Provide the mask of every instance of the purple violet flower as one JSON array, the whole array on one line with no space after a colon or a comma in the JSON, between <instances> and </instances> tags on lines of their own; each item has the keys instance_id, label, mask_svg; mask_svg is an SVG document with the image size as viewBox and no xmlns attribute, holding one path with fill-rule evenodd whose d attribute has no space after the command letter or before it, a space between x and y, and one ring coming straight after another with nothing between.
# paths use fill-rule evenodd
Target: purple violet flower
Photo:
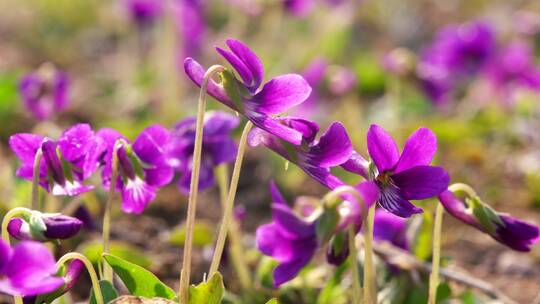
<instances>
[{"instance_id":1,"label":"purple violet flower","mask_svg":"<svg viewBox=\"0 0 540 304\"><path fill-rule=\"evenodd\" d=\"M82 221L75 218L59 214L50 214L34 211L32 214L22 218L13 218L8 224L8 231L11 236L19 240L26 240L47 241L61 239L68 239L78 234L83 224Z\"/></svg>"},{"instance_id":2,"label":"purple violet flower","mask_svg":"<svg viewBox=\"0 0 540 304\"><path fill-rule=\"evenodd\" d=\"M485 204L477 197L468 198L464 201L456 197L453 192L447 190L439 194L439 200L446 210L450 214L461 221L491 236L492 238L516 251L529 252L531 248L540 239L540 232L538 227L534 225L518 219L507 214L497 212Z\"/></svg>"},{"instance_id":3,"label":"purple violet flower","mask_svg":"<svg viewBox=\"0 0 540 304\"><path fill-rule=\"evenodd\" d=\"M12 248L2 240L0 240L0 292L15 296L32 296L47 293L55 290L64 284L64 279L55 276L57 271L55 261L53 256L46 246L40 243L31 241L25 241L21 242Z\"/></svg>"},{"instance_id":4,"label":"purple violet flower","mask_svg":"<svg viewBox=\"0 0 540 304\"><path fill-rule=\"evenodd\" d=\"M19 81L19 93L26 109L38 120L45 120L56 114L60 113L67 105L69 96L69 82L66 74L58 70L50 64L44 64L40 69L35 72L26 75Z\"/></svg>"},{"instance_id":5,"label":"purple violet flower","mask_svg":"<svg viewBox=\"0 0 540 304\"><path fill-rule=\"evenodd\" d=\"M381 207L394 214L401 217L409 217L414 214L421 213L423 210L413 205L409 200L421 200L436 196L447 188L449 183L449 176L443 168L430 165L437 150L437 140L432 131L426 128L420 128L409 137L401 154L395 142L389 134L380 126L373 124L369 129L367 136L368 151L372 160L371 164L357 153L353 153L351 159L341 166L351 172L356 173L376 183L380 190L380 197L378 201Z\"/></svg>"},{"instance_id":6,"label":"purple violet flower","mask_svg":"<svg viewBox=\"0 0 540 304\"><path fill-rule=\"evenodd\" d=\"M182 41L181 45L182 49L180 56L183 58L197 56L201 51L203 41L207 28L205 18L205 6L203 0L178 0L173 3L173 11L175 15L175 21L178 31L181 33Z\"/></svg>"},{"instance_id":7,"label":"purple violet flower","mask_svg":"<svg viewBox=\"0 0 540 304\"><path fill-rule=\"evenodd\" d=\"M210 80L208 86L208 94L252 121L254 125L271 133L293 144L301 144L303 135L298 131L282 124L282 122L273 116L301 103L308 98L311 88L302 76L295 74L288 74L275 77L266 83L260 88L264 75L264 70L261 61L248 47L238 40L228 39L226 42L231 51L217 48L218 53L229 62L241 79L237 80L229 69L222 73L223 85L218 84ZM185 72L194 83L200 87L204 79L205 69L192 58L187 58L184 62Z\"/></svg>"},{"instance_id":8,"label":"purple violet flower","mask_svg":"<svg viewBox=\"0 0 540 304\"><path fill-rule=\"evenodd\" d=\"M270 188L272 199L272 222L259 227L256 232L256 240L257 246L263 254L272 257L278 261L279 265L275 268L273 273L274 281L274 286L277 287L295 277L305 265L307 265L314 255L318 246L315 222L309 222L295 214L277 188L274 183L270 183Z\"/></svg>"},{"instance_id":9,"label":"purple violet flower","mask_svg":"<svg viewBox=\"0 0 540 304\"><path fill-rule=\"evenodd\" d=\"M319 131L319 126L314 122L303 119L291 117L280 118L280 124L302 133L302 144L296 146L262 129L256 128L249 133L247 141L248 145L252 147L260 145L263 145L299 167L303 170L310 176L330 189L332 189L345 184L332 174L331 175L330 168L341 165L349 159L353 150L352 144L344 127L340 122L335 122L331 124L325 133L320 136L319 140L316 140L316 136Z\"/></svg>"},{"instance_id":10,"label":"purple violet flower","mask_svg":"<svg viewBox=\"0 0 540 304\"><path fill-rule=\"evenodd\" d=\"M313 9L315 4L315 0L284 0L283 4L286 11L292 15L296 17L304 17L308 15Z\"/></svg>"},{"instance_id":11,"label":"purple violet flower","mask_svg":"<svg viewBox=\"0 0 540 304\"><path fill-rule=\"evenodd\" d=\"M495 37L494 32L488 24L481 22L474 22L457 25L449 25L438 32L433 42L422 50L419 56L419 61L417 67L417 73L419 78L426 93L435 104L441 104L447 102L454 88L459 85L458 81L475 73L483 66L490 57L495 46Z\"/></svg>"},{"instance_id":12,"label":"purple violet flower","mask_svg":"<svg viewBox=\"0 0 540 304\"><path fill-rule=\"evenodd\" d=\"M100 152L100 146L91 128L88 124L78 124L63 132L63 133L57 141L38 135L23 133L16 134L10 137L9 144L13 151L23 163L21 167L17 170L17 176L32 182L34 160L36 153L40 148L43 154L41 164L39 184L49 192L54 195L63 195L74 196L92 189L94 187L82 184L96 169L98 165L98 159Z\"/></svg>"},{"instance_id":13,"label":"purple violet flower","mask_svg":"<svg viewBox=\"0 0 540 304\"><path fill-rule=\"evenodd\" d=\"M149 202L155 199L157 190L167 184L172 180L174 173L173 169L168 163L167 157L164 149L170 138L170 132L157 124L144 129L136 139L133 144L129 144L127 140L117 131L110 129L102 129L96 135L101 138L106 145L105 166L102 172L103 186L108 188L110 184L112 172L112 160L114 146L118 139L124 140L117 152L119 176L116 185L116 191L121 192L122 198L122 208L124 212L138 214L142 213Z\"/></svg>"},{"instance_id":14,"label":"purple violet flower","mask_svg":"<svg viewBox=\"0 0 540 304\"><path fill-rule=\"evenodd\" d=\"M160 0L125 0L125 5L129 13L131 18L135 24L140 27L147 27L151 25L159 18L163 15L164 9L164 1Z\"/></svg>"},{"instance_id":15,"label":"purple violet flower","mask_svg":"<svg viewBox=\"0 0 540 304\"><path fill-rule=\"evenodd\" d=\"M238 126L240 119L233 115L223 112L209 112L205 116L202 147L201 164L201 169L199 183L199 189L203 190L213 186L215 184L214 169L217 165L228 162L234 161L237 153L237 145L231 136L231 132ZM195 139L196 118L186 118L175 125L171 133L171 137L166 148L168 163L181 174L178 185L181 192L188 195L190 189L192 158Z\"/></svg>"}]
</instances>

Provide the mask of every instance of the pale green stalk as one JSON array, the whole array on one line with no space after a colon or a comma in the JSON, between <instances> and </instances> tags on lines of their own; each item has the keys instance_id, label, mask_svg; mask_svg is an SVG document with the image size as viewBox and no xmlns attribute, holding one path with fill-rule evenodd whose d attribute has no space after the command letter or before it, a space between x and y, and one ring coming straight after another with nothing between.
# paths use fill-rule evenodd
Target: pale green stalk
<instances>
[{"instance_id":1,"label":"pale green stalk","mask_svg":"<svg viewBox=\"0 0 540 304\"><path fill-rule=\"evenodd\" d=\"M241 136L231 179L228 196L224 208L223 217L217 240L215 249L209 272L209 277L212 277L218 270L227 236L229 229L234 207L234 202L240 175L241 168L246 147L247 136L253 125L249 120L245 126Z\"/></svg>"},{"instance_id":2,"label":"pale green stalk","mask_svg":"<svg viewBox=\"0 0 540 304\"><path fill-rule=\"evenodd\" d=\"M209 68L205 73L199 96L195 140L194 146L192 171L186 223L186 235L184 248L183 261L180 279L180 288L179 292L180 304L188 304L189 294L189 287L191 271L191 258L197 202L200 169L201 163L202 142L203 136L204 118L206 106L206 96L208 84L214 74L225 71L223 66L215 65Z\"/></svg>"},{"instance_id":3,"label":"pale green stalk","mask_svg":"<svg viewBox=\"0 0 540 304\"><path fill-rule=\"evenodd\" d=\"M358 266L359 268L358 259L358 251L356 245L356 233L353 223L348 228L348 243L350 254L349 254L351 262L352 273L353 279L353 303L357 303L360 304L362 300L361 294L362 294L361 290L362 288L359 280L360 276Z\"/></svg>"},{"instance_id":4,"label":"pale green stalk","mask_svg":"<svg viewBox=\"0 0 540 304\"><path fill-rule=\"evenodd\" d=\"M66 254L59 259L57 263L57 267L58 269L68 261L76 259L82 261L85 266L89 274L91 281L96 301L97 304L105 304L102 293L99 283L98 277L95 271L91 262L87 258L87 257L77 252L71 252Z\"/></svg>"},{"instance_id":5,"label":"pale green stalk","mask_svg":"<svg viewBox=\"0 0 540 304\"><path fill-rule=\"evenodd\" d=\"M373 229L374 225L375 205L370 208L367 214L363 213L363 225L364 247L364 304L375 304L377 300L376 281L376 271L374 267L373 256Z\"/></svg>"},{"instance_id":6,"label":"pale green stalk","mask_svg":"<svg viewBox=\"0 0 540 304\"><path fill-rule=\"evenodd\" d=\"M441 250L441 238L442 224L443 212L444 210L442 204L438 203L436 209L433 236L432 269L429 280L429 295L428 304L436 304L437 290L439 283L440 254Z\"/></svg>"}]
</instances>

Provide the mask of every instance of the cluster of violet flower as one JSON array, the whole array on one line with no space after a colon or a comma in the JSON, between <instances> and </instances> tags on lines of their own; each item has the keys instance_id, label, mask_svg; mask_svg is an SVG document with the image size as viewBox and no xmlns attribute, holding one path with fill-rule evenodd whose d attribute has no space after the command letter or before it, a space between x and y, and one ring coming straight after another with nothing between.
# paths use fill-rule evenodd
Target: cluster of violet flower
<instances>
[{"instance_id":1,"label":"cluster of violet flower","mask_svg":"<svg viewBox=\"0 0 540 304\"><path fill-rule=\"evenodd\" d=\"M437 149L437 138L429 128L420 128L410 135L401 151L391 135L378 125L371 125L366 136L367 154L355 150L345 127L339 122L334 122L322 133L317 123L302 117L282 115L310 98L312 91L309 81L297 74L279 75L265 82L263 64L250 48L238 40L230 39L226 41L229 50L217 47L217 51L232 67L220 69L221 84L211 79L204 67L191 57L184 60L185 73L197 86L248 121L247 126L255 125L245 140L250 147L263 146L299 168L331 192L321 202L298 213L291 208L274 183L270 184L272 203L272 221L258 228L256 234L257 247L263 254L276 260L278 264L273 273L274 285L279 286L293 279L312 259L318 250L325 249L328 262L335 265L342 264L354 249L344 245L346 239L361 231L378 241L387 241L404 250L409 250L406 219L424 211L410 201L437 198L448 213L465 223L489 235L499 242L515 250L527 251L539 240L539 227L494 210L483 202L473 191L465 190L470 195L463 200L453 193L464 189L450 184L450 177L444 168L432 165ZM242 151L230 135L242 120L238 117L224 112L210 112L204 115L200 160L196 154L198 142L197 118L185 118L170 130L160 125L147 126L132 142L116 130L106 128L94 131L89 124L77 124L65 130L58 139L28 133L14 134L9 141L10 147L22 162L17 171L17 176L35 183L52 195L76 196L94 189L87 179L100 170L103 187L121 193L122 211L140 215L156 196L159 189L172 182L177 172L179 192L192 195L189 189L207 189L215 184L214 168L219 164L232 162ZM23 208L10 211L3 221L9 221L0 246L0 291L35 303L34 297L56 291L62 293L71 288L82 269L82 262L77 257L62 274L58 274L53 256L41 242L70 238L79 232L83 224L80 220L66 215L46 213ZM336 167L365 179L357 185L349 185L332 172ZM41 98L51 98L51 90L42 91L28 95L34 104L49 103ZM374 228L371 232L366 223L371 213L374 217ZM142 19L155 15L140 7ZM21 241L13 247L9 244L10 236ZM337 215L337 221L326 221L331 214ZM21 93L25 96L28 86L21 86ZM199 176L194 185L192 176ZM225 211L223 225L227 224ZM36 86L45 86L38 81Z\"/></svg>"},{"instance_id":2,"label":"cluster of violet flower","mask_svg":"<svg viewBox=\"0 0 540 304\"><path fill-rule=\"evenodd\" d=\"M460 24L454 24L446 26L437 32L432 42L421 49L417 59L415 75L418 79L421 87L426 95L435 105L442 106L446 105L465 91L470 83L477 80L483 96L500 101L504 105L511 105L515 103L520 93L529 91L534 92L540 92L540 67L535 63L532 45L522 40L512 40L504 43L497 41L497 33L490 23L483 21L476 21ZM412 59L402 52L390 52L383 60L383 66L388 70L398 75L403 75L407 69L412 72Z\"/></svg>"}]
</instances>

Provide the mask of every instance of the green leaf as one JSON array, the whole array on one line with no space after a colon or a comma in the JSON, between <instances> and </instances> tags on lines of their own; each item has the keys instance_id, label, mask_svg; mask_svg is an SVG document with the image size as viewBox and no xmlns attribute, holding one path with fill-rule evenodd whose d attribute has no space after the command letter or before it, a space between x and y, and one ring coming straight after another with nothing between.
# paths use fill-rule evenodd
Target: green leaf
<instances>
[{"instance_id":1,"label":"green leaf","mask_svg":"<svg viewBox=\"0 0 540 304\"><path fill-rule=\"evenodd\" d=\"M169 287L162 282L151 272L135 264L129 262L118 257L108 254L104 254L103 257L108 264L112 267L114 271L120 278L126 286L132 295L150 298L159 297L173 300L176 296L175 292Z\"/></svg>"},{"instance_id":2,"label":"green leaf","mask_svg":"<svg viewBox=\"0 0 540 304\"><path fill-rule=\"evenodd\" d=\"M476 296L471 290L467 290L460 295L460 298L463 304L480 304L484 302Z\"/></svg>"},{"instance_id":3,"label":"green leaf","mask_svg":"<svg viewBox=\"0 0 540 304\"><path fill-rule=\"evenodd\" d=\"M319 244L323 244L327 243L335 232L335 230L339 222L340 217L336 207L332 208L326 208L322 214L317 221L316 230L317 237L319 242Z\"/></svg>"},{"instance_id":4,"label":"green leaf","mask_svg":"<svg viewBox=\"0 0 540 304\"><path fill-rule=\"evenodd\" d=\"M117 291L112 284L112 283L106 280L100 280L99 283L104 302L104 303L108 303L113 300L117 298L119 296ZM91 290L91 295L89 301L90 304L97 304L97 302L95 298L95 294L93 288Z\"/></svg>"},{"instance_id":5,"label":"green leaf","mask_svg":"<svg viewBox=\"0 0 540 304\"><path fill-rule=\"evenodd\" d=\"M214 238L214 231L210 224L210 223L202 221L203 222L197 222L194 227L193 244L196 246L201 247L213 244ZM186 231L185 226L183 226L178 229L175 229L171 234L169 240L171 244L179 246L183 246L185 241Z\"/></svg>"},{"instance_id":6,"label":"green leaf","mask_svg":"<svg viewBox=\"0 0 540 304\"><path fill-rule=\"evenodd\" d=\"M426 210L422 216L422 222L420 227L419 232L416 238L413 250L415 256L422 260L427 260L431 256L432 246L432 242L433 220L432 213Z\"/></svg>"},{"instance_id":7,"label":"green leaf","mask_svg":"<svg viewBox=\"0 0 540 304\"><path fill-rule=\"evenodd\" d=\"M152 261L145 256L138 247L136 247L127 243L117 241L113 241L110 245L110 253L115 256L119 257L125 260L138 265L144 268L148 268L152 265ZM82 246L81 253L85 255L94 265L98 265L102 255L103 251L102 242L92 242L86 243Z\"/></svg>"},{"instance_id":8,"label":"green leaf","mask_svg":"<svg viewBox=\"0 0 540 304\"><path fill-rule=\"evenodd\" d=\"M440 283L437 289L436 302L437 303L442 303L450 299L452 295L452 292L450 286L446 283L442 282L444 283Z\"/></svg>"},{"instance_id":9,"label":"green leaf","mask_svg":"<svg viewBox=\"0 0 540 304\"><path fill-rule=\"evenodd\" d=\"M224 290L223 279L220 273L215 273L212 277L208 282L203 282L196 286L190 286L189 291L189 303L196 304L220 304L224 294Z\"/></svg>"},{"instance_id":10,"label":"green leaf","mask_svg":"<svg viewBox=\"0 0 540 304\"><path fill-rule=\"evenodd\" d=\"M268 304L279 304L278 300L274 298L275 299L272 299L265 303Z\"/></svg>"}]
</instances>

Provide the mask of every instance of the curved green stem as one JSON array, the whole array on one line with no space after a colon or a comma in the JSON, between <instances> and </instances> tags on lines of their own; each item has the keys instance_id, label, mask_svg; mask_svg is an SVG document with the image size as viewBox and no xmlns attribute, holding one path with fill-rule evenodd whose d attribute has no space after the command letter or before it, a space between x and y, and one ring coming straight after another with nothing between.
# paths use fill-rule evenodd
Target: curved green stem
<instances>
[{"instance_id":1,"label":"curved green stem","mask_svg":"<svg viewBox=\"0 0 540 304\"><path fill-rule=\"evenodd\" d=\"M191 271L191 257L193 242L194 227L196 214L201 158L204 120L206 105L206 96L208 84L214 74L225 71L223 66L215 65L209 68L205 73L199 96L195 139L193 157L192 173L190 187L186 224L186 234L183 257L182 270L181 270L179 295L181 304L188 304L189 293L189 287Z\"/></svg>"},{"instance_id":2,"label":"curved green stem","mask_svg":"<svg viewBox=\"0 0 540 304\"><path fill-rule=\"evenodd\" d=\"M356 188L350 186L344 185L336 188L330 192L327 193L322 199L322 204L329 208L334 207L342 201L341 196L344 194L348 194L353 196L357 201L360 205L361 211L362 214L366 213L366 208L365 203L362 197Z\"/></svg>"},{"instance_id":3,"label":"curved green stem","mask_svg":"<svg viewBox=\"0 0 540 304\"><path fill-rule=\"evenodd\" d=\"M103 253L109 253L110 249L110 237L111 213L112 203L114 198L118 176L118 158L117 154L118 150L123 143L124 145L124 140L120 139L115 142L113 149L111 164L111 178L109 188L108 196L105 207L103 218L103 227L102 231L103 247ZM113 276L113 272L111 266L106 263L103 263L102 279L112 282Z\"/></svg>"},{"instance_id":4,"label":"curved green stem","mask_svg":"<svg viewBox=\"0 0 540 304\"><path fill-rule=\"evenodd\" d=\"M34 160L33 169L32 183L31 202L31 208L34 210L38 210L40 209L39 202L39 188L40 170L41 166L42 152L41 148L37 150Z\"/></svg>"},{"instance_id":5,"label":"curved green stem","mask_svg":"<svg viewBox=\"0 0 540 304\"><path fill-rule=\"evenodd\" d=\"M244 249L242 245L242 232L237 221L233 218L231 221L228 236L230 240L228 251L231 257L232 263L240 282L241 286L244 290L251 290L251 280L248 266L244 257ZM222 164L217 167L215 171L220 194L220 200L223 212L227 209L225 208L228 195L228 168L226 164Z\"/></svg>"},{"instance_id":6,"label":"curved green stem","mask_svg":"<svg viewBox=\"0 0 540 304\"><path fill-rule=\"evenodd\" d=\"M21 216L25 214L31 214L32 210L22 207L16 207L7 212L2 221L1 230L2 238L9 246L10 242L10 236L8 230L8 226L11 219L15 217Z\"/></svg>"},{"instance_id":7,"label":"curved green stem","mask_svg":"<svg viewBox=\"0 0 540 304\"><path fill-rule=\"evenodd\" d=\"M429 297L428 304L436 304L437 290L439 283L440 254L441 250L441 239L442 225L443 213L444 209L442 204L438 203L436 209L434 226L433 237L433 247L432 266L432 270L430 275L429 286Z\"/></svg>"},{"instance_id":8,"label":"curved green stem","mask_svg":"<svg viewBox=\"0 0 540 304\"><path fill-rule=\"evenodd\" d=\"M96 301L97 304L104 304L103 296L101 290L97 274L96 273L91 262L83 255L77 252L71 252L66 254L59 259L57 263L57 268L59 268L68 261L77 259L81 261L85 266L89 274L91 281Z\"/></svg>"},{"instance_id":9,"label":"curved green stem","mask_svg":"<svg viewBox=\"0 0 540 304\"><path fill-rule=\"evenodd\" d=\"M218 270L227 236L229 229L234 207L234 202L244 155L246 147L247 136L253 125L251 121L248 121L245 126L241 136L238 150L233 170L228 196L224 208L223 217L217 240L215 249L209 272L210 279Z\"/></svg>"},{"instance_id":10,"label":"curved green stem","mask_svg":"<svg viewBox=\"0 0 540 304\"><path fill-rule=\"evenodd\" d=\"M362 289L360 281L360 276L358 266L359 268L358 261L358 251L356 245L356 233L353 223L348 228L348 243L350 254L353 282L353 303L357 303L360 304L362 300L361 293L362 295L361 289Z\"/></svg>"},{"instance_id":11,"label":"curved green stem","mask_svg":"<svg viewBox=\"0 0 540 304\"><path fill-rule=\"evenodd\" d=\"M373 229L374 225L375 205L368 209L367 214L363 212L363 224L364 246L364 304L375 304L377 300L376 281L376 271L374 267L373 258Z\"/></svg>"},{"instance_id":12,"label":"curved green stem","mask_svg":"<svg viewBox=\"0 0 540 304\"><path fill-rule=\"evenodd\" d=\"M449 191L456 192L460 191L464 192L472 198L472 197L476 197L477 195L476 191L470 186L464 183L455 183L451 185L448 188Z\"/></svg>"}]
</instances>

